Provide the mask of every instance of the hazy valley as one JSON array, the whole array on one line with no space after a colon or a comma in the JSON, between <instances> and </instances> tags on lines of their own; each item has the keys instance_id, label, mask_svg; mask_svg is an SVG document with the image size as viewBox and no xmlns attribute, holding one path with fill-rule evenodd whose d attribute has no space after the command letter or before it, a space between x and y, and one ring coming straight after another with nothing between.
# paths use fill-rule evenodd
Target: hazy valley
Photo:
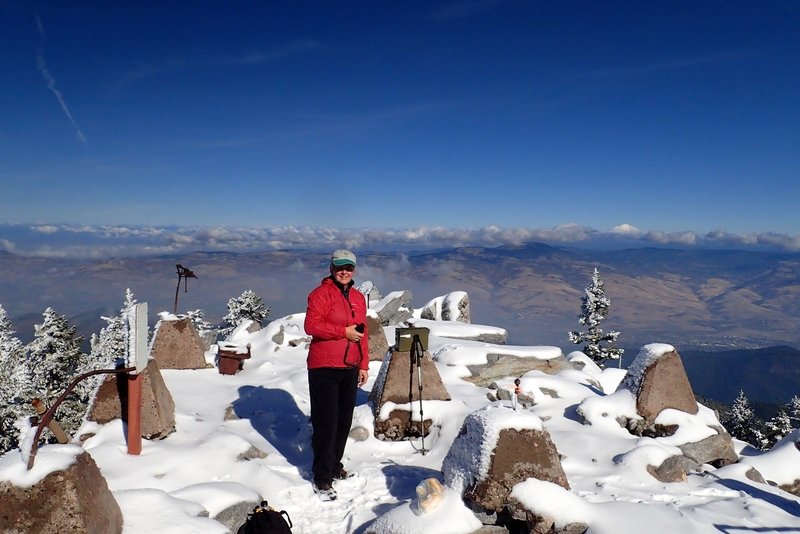
<instances>
[{"instance_id":1,"label":"hazy valley","mask_svg":"<svg viewBox=\"0 0 800 534\"><path fill-rule=\"evenodd\" d=\"M577 322L582 294L597 266L613 304L603 330L620 330L619 344L627 350L624 361L629 363L643 343L666 342L700 362L714 379L692 377L703 394L723 399L739 386L725 384L725 365L747 366L751 390L765 384L780 384L780 396L800 384L797 374L800 352L788 348L772 359L762 352L740 353L738 359L708 357L708 351L754 349L780 345L800 347L800 253L642 248L611 251L592 251L533 243L522 246L456 248L415 253L359 252L358 283L371 280L384 295L396 290L411 290L413 307L421 307L430 299L458 289L469 292L473 322L507 328L510 344L560 346L566 353L577 347L567 342L567 331L580 328ZM178 311L202 308L210 322L218 323L226 312L226 301L250 288L264 298L275 318L305 310L305 295L326 275L328 253L292 250L249 254L202 252L179 256L85 260L23 257L0 252L0 299L21 339L29 340L44 308L50 306L69 317L87 339L104 324L99 315L115 313L122 303L125 288L131 287L139 301L148 301L153 322L158 311L172 311L178 288ZM199 276L178 287L177 262L192 269ZM686 363L691 375L701 376L695 365ZM761 395L766 402L776 402L768 395Z\"/></svg>"},{"instance_id":2,"label":"hazy valley","mask_svg":"<svg viewBox=\"0 0 800 534\"><path fill-rule=\"evenodd\" d=\"M597 267L613 304L604 329L621 331L620 344L629 348L657 340L686 348L755 348L773 345L800 346L800 254L744 251L682 250L646 248L612 251L591 251L532 244L494 248L476 247L402 254L360 252L357 282L372 281L384 295L397 290L411 290L413 307L422 307L429 299L456 290L468 291L472 303L472 321L508 328L510 344L553 344L567 348L566 331L576 328L583 290L589 283L593 268ZM305 251L280 251L251 254L199 252L183 256L92 260L36 258L0 253L0 302L12 318L41 313L48 305L71 317L101 309L107 314L120 306L125 288L130 287L140 301L149 301L152 312L173 309L177 283L175 264L180 263L192 269L199 278L189 280L187 293L182 283L178 293L178 311L202 308L211 322L220 321L228 299L249 288L262 296L276 317L305 310L305 295L326 275L327 253Z\"/></svg>"}]
</instances>

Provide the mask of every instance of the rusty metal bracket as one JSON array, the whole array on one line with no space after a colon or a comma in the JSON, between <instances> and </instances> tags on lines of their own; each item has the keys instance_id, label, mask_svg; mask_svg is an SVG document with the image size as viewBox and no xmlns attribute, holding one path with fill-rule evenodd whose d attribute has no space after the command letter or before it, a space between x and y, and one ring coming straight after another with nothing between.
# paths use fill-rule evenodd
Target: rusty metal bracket
<instances>
[{"instance_id":1,"label":"rusty metal bracket","mask_svg":"<svg viewBox=\"0 0 800 534\"><path fill-rule=\"evenodd\" d=\"M124 373L128 373L136 370L135 366L117 369L95 370L77 376L44 414L39 422L33 441L27 465L27 470L32 469L39 444L39 440L44 427L51 421L58 407L79 382L91 376L101 374Z\"/></svg>"}]
</instances>

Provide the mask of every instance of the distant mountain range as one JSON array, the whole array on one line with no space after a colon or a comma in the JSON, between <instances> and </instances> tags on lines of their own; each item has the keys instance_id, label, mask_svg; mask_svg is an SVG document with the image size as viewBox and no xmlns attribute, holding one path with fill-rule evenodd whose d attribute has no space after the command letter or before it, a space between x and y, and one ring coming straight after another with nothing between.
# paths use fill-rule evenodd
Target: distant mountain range
<instances>
[{"instance_id":1,"label":"distant mountain range","mask_svg":"<svg viewBox=\"0 0 800 534\"><path fill-rule=\"evenodd\" d=\"M800 253L642 248L607 251L584 250L532 243L519 246L467 247L399 254L359 251L358 283L370 280L384 293L407 289L413 292L412 306L421 307L430 299L458 289L469 292L473 322L497 325L509 330L509 343L558 345L568 352L567 331L579 328L577 320L584 288L589 284L594 267L598 268L612 305L603 329L621 331L619 341L631 359L642 343L667 342L682 350L708 350L756 348L778 345L800 346ZM121 306L125 288L130 287L140 301L149 301L151 312L172 311L177 290L180 310L203 308L211 322L222 320L228 299L250 288L264 298L277 316L304 311L306 294L326 275L328 253L290 250L248 254L221 252L200 252L179 256L80 260L24 257L0 252L0 302L12 318L41 313L48 305L70 317L97 310L112 311ZM199 277L177 289L177 262L190 267Z\"/></svg>"},{"instance_id":2,"label":"distant mountain range","mask_svg":"<svg viewBox=\"0 0 800 534\"><path fill-rule=\"evenodd\" d=\"M696 390L707 397L729 403L742 387L753 397L782 404L799 392L800 302L800 253L651 248L598 251L531 243L519 246L467 247L403 253L358 251L357 283L372 281L384 295L397 290L411 290L413 307L421 307L433 298L461 289L470 295L473 322L507 328L510 344L560 346L565 353L581 348L567 342L567 331L581 328L577 321L582 296L596 266L599 271L612 307L603 329L620 331L619 345L627 349L622 362L630 363L643 344L657 342L671 343L681 354ZM287 250L258 253L196 252L188 255L84 260L29 257L0 252L0 299L21 339L29 340L44 308L50 306L69 317L86 339L104 325L99 315L115 313L122 304L125 288L131 288L139 301L148 301L153 324L159 311L173 311L177 292L178 312L201 307L212 324L221 321L228 300L250 289L262 296L276 318L305 310L306 295L327 273L328 252ZM177 262L192 269L199 276L178 287ZM757 387L765 394L748 391Z\"/></svg>"}]
</instances>

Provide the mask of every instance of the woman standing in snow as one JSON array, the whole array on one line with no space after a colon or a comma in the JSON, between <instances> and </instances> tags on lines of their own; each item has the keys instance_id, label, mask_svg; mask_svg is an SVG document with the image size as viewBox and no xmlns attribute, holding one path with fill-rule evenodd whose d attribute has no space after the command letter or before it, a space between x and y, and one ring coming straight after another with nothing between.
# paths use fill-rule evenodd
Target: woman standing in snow
<instances>
[{"instance_id":1,"label":"woman standing in snow","mask_svg":"<svg viewBox=\"0 0 800 534\"><path fill-rule=\"evenodd\" d=\"M348 474L341 463L352 421L357 389L365 383L368 377L368 334L366 330L366 299L360 291L352 289L357 257L349 250L337 250L332 255L329 269L330 275L322 280L321 284L308 295L308 303L304 326L306 333L312 336L307 361L309 389L311 403L312 447L314 458L312 468L315 491L327 499L336 499L333 481L347 478Z\"/></svg>"}]
</instances>

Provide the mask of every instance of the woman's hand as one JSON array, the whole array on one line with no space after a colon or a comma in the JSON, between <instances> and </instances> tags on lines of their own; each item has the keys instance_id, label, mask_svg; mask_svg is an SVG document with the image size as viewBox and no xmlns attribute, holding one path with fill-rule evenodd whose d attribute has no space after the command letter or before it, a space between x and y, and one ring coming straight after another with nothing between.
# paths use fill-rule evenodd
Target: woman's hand
<instances>
[{"instance_id":1,"label":"woman's hand","mask_svg":"<svg viewBox=\"0 0 800 534\"><path fill-rule=\"evenodd\" d=\"M359 387L363 386L366 382L368 378L368 371L363 369L360 369L358 375L358 381L357 386Z\"/></svg>"},{"instance_id":2,"label":"woman's hand","mask_svg":"<svg viewBox=\"0 0 800 534\"><path fill-rule=\"evenodd\" d=\"M350 325L346 327L345 336L349 342L359 342L362 338L364 334L357 331L357 325Z\"/></svg>"}]
</instances>

